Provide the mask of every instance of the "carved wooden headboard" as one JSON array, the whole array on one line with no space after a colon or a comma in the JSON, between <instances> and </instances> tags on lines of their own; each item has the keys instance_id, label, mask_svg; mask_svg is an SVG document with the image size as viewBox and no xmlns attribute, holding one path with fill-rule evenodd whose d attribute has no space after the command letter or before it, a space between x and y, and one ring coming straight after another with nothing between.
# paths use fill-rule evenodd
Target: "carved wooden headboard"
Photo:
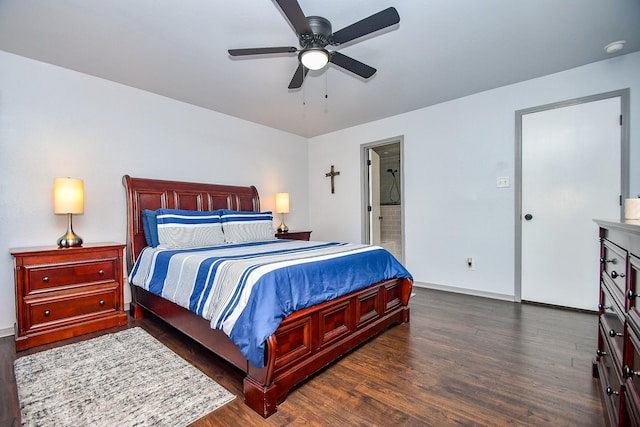
<instances>
[{"instance_id":1,"label":"carved wooden headboard","mask_svg":"<svg viewBox=\"0 0 640 427\"><path fill-rule=\"evenodd\" d=\"M129 271L143 248L147 246L144 234L142 219L142 211L146 209L155 210L161 208L207 211L219 209L227 209L243 211L260 211L260 203L257 189L253 186L235 186L160 180L140 178L135 178L125 175L122 180L126 190L127 202L127 243L128 255L127 262Z\"/></svg>"}]
</instances>

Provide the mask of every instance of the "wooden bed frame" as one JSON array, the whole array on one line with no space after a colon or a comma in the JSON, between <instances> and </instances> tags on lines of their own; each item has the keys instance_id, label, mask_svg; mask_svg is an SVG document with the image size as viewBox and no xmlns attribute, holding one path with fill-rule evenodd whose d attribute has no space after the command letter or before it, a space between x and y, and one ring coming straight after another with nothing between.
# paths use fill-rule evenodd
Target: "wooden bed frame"
<instances>
[{"instance_id":1,"label":"wooden bed frame","mask_svg":"<svg viewBox=\"0 0 640 427\"><path fill-rule=\"evenodd\" d=\"M136 286L132 286L132 311L135 318L142 318L144 311L150 312L240 369L246 374L244 381L244 399L247 405L266 418L277 411L277 404L283 402L291 388L341 356L392 325L410 321L408 303L412 287L409 279L393 279L377 283L358 291L296 312L285 318L275 333L267 339L265 354L265 367L259 368L249 363L236 346L223 331L211 329L209 321L173 303ZM260 211L259 195L255 187L206 184L135 178L125 175L123 181L127 196L127 260L128 272L146 244L142 222L142 210L147 209L170 208L206 211L224 208L233 210Z\"/></svg>"}]
</instances>

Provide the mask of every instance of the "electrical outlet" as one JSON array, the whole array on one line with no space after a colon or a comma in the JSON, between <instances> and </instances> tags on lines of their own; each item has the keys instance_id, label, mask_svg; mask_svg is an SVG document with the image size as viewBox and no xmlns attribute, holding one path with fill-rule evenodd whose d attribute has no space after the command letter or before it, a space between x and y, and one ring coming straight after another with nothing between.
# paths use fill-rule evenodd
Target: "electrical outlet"
<instances>
[{"instance_id":1,"label":"electrical outlet","mask_svg":"<svg viewBox=\"0 0 640 427\"><path fill-rule=\"evenodd\" d=\"M466 261L467 263L467 269L470 270L475 270L475 262L473 258L474 257L468 257Z\"/></svg>"}]
</instances>

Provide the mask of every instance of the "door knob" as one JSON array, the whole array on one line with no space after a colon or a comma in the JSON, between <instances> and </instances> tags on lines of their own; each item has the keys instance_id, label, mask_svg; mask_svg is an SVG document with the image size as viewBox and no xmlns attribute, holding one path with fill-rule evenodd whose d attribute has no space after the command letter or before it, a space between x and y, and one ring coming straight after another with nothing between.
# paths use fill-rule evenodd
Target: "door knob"
<instances>
[{"instance_id":1,"label":"door knob","mask_svg":"<svg viewBox=\"0 0 640 427\"><path fill-rule=\"evenodd\" d=\"M531 214L527 214L524 216L525 220L529 221L534 217Z\"/></svg>"}]
</instances>

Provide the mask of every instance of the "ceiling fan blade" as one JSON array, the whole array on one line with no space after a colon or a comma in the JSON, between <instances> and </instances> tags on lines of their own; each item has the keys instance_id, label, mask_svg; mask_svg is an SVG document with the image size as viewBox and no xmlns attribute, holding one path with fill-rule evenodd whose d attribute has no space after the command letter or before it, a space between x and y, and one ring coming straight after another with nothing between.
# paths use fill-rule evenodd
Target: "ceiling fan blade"
<instances>
[{"instance_id":1,"label":"ceiling fan blade","mask_svg":"<svg viewBox=\"0 0 640 427\"><path fill-rule=\"evenodd\" d=\"M331 37L330 45L339 45L395 24L399 23L400 19L397 11L394 7L390 7L342 29L334 33Z\"/></svg>"},{"instance_id":2,"label":"ceiling fan blade","mask_svg":"<svg viewBox=\"0 0 640 427\"><path fill-rule=\"evenodd\" d=\"M312 30L297 0L275 0L289 21L298 35L308 35L312 34Z\"/></svg>"},{"instance_id":3,"label":"ceiling fan blade","mask_svg":"<svg viewBox=\"0 0 640 427\"><path fill-rule=\"evenodd\" d=\"M256 48L234 49L229 49L228 53L232 56L257 55L262 54L287 53L292 53L297 52L298 49L294 47L267 47L265 48Z\"/></svg>"},{"instance_id":4,"label":"ceiling fan blade","mask_svg":"<svg viewBox=\"0 0 640 427\"><path fill-rule=\"evenodd\" d=\"M309 70L300 63L288 87L290 89L297 89L301 87L306 76Z\"/></svg>"},{"instance_id":5,"label":"ceiling fan blade","mask_svg":"<svg viewBox=\"0 0 640 427\"><path fill-rule=\"evenodd\" d=\"M345 69L366 79L369 78L375 74L377 70L374 68L343 54L333 51L335 52L331 52L330 62Z\"/></svg>"}]
</instances>

